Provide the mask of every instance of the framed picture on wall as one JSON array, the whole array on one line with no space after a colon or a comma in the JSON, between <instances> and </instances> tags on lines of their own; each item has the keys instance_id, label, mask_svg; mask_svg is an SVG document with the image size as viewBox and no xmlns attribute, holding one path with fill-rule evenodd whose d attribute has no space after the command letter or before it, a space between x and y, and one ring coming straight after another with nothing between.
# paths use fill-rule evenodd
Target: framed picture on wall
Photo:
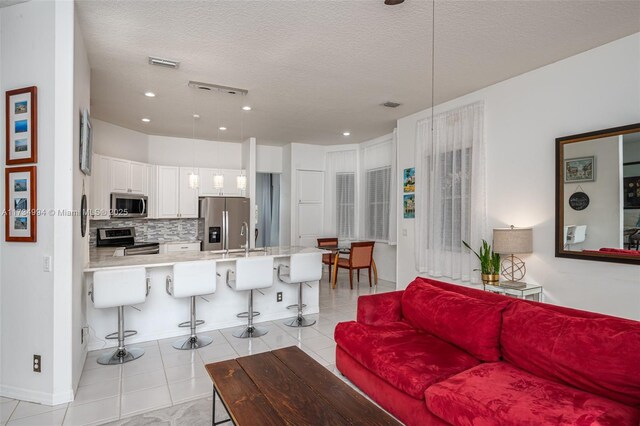
<instances>
[{"instance_id":1,"label":"framed picture on wall","mask_svg":"<svg viewBox=\"0 0 640 426\"><path fill-rule=\"evenodd\" d=\"M37 174L37 166L24 166L24 167L5 168L5 240L11 242L36 242L37 230L37 219L36 210L37 188L36 182Z\"/></svg>"},{"instance_id":2,"label":"framed picture on wall","mask_svg":"<svg viewBox=\"0 0 640 426\"><path fill-rule=\"evenodd\" d=\"M91 175L92 147L92 130L89 113L86 108L81 114L80 121L81 125L80 132L80 170L86 175Z\"/></svg>"},{"instance_id":3,"label":"framed picture on wall","mask_svg":"<svg viewBox=\"0 0 640 426\"><path fill-rule=\"evenodd\" d=\"M411 193L415 192L415 168L406 168L408 169L404 169L403 180L403 192L406 193Z\"/></svg>"},{"instance_id":4,"label":"framed picture on wall","mask_svg":"<svg viewBox=\"0 0 640 426\"><path fill-rule=\"evenodd\" d=\"M6 164L11 165L37 163L37 87L32 86L6 92L5 120L6 126Z\"/></svg>"},{"instance_id":5,"label":"framed picture on wall","mask_svg":"<svg viewBox=\"0 0 640 426\"><path fill-rule=\"evenodd\" d=\"M596 165L594 156L588 156L590 157L573 158L564 160L564 183L588 182L592 182L596 180L596 171L595 169Z\"/></svg>"},{"instance_id":6,"label":"framed picture on wall","mask_svg":"<svg viewBox=\"0 0 640 426\"><path fill-rule=\"evenodd\" d=\"M407 219L414 219L415 217L415 194L404 194L403 201L403 206L404 218Z\"/></svg>"},{"instance_id":7,"label":"framed picture on wall","mask_svg":"<svg viewBox=\"0 0 640 426\"><path fill-rule=\"evenodd\" d=\"M640 176L636 176L632 177L625 177L623 180L623 186L624 208L627 209L640 209Z\"/></svg>"}]
</instances>

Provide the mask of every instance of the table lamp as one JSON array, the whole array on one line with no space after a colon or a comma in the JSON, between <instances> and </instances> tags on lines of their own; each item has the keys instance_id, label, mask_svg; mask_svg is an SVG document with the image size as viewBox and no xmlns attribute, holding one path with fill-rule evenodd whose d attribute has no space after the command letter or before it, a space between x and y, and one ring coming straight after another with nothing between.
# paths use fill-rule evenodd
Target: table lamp
<instances>
[{"instance_id":1,"label":"table lamp","mask_svg":"<svg viewBox=\"0 0 640 426\"><path fill-rule=\"evenodd\" d=\"M502 286L516 288L523 288L527 285L522 281L526 273L526 267L524 261L514 255L532 253L533 249L532 238L532 228L517 228L512 225L510 228L497 228L493 230L493 251L502 255L509 255L502 260L501 267L501 275L508 281L500 284Z\"/></svg>"}]
</instances>

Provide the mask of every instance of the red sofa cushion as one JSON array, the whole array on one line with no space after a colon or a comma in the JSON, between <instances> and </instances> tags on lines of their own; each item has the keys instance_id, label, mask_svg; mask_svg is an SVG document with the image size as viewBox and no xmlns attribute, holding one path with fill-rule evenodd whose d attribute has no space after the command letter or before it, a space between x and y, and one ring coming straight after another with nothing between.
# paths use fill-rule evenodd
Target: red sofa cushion
<instances>
[{"instance_id":1,"label":"red sofa cushion","mask_svg":"<svg viewBox=\"0 0 640 426\"><path fill-rule=\"evenodd\" d=\"M373 374L338 346L336 350L336 366L341 373L366 394L383 408L392 414L404 424L408 426L443 426L448 424L429 411L422 396L421 399L416 399L389 384L384 380ZM366 424L375 424L369 418Z\"/></svg>"},{"instance_id":2,"label":"red sofa cushion","mask_svg":"<svg viewBox=\"0 0 640 426\"><path fill-rule=\"evenodd\" d=\"M337 325L335 329L335 340L339 348L343 350L370 371L394 387L416 399L423 399L426 387L476 365L480 362L458 348L436 337L414 328L404 322L400 322L385 326L370 326L354 322L344 322Z\"/></svg>"},{"instance_id":3,"label":"red sofa cushion","mask_svg":"<svg viewBox=\"0 0 640 426\"><path fill-rule=\"evenodd\" d=\"M535 376L506 363L505 362L482 364L428 388L425 394L427 406L436 415L448 422L457 425L578 425L582 426L593 425L605 426L637 425L640 418L640 411L635 408L552 381Z\"/></svg>"},{"instance_id":4,"label":"red sofa cushion","mask_svg":"<svg viewBox=\"0 0 640 426\"><path fill-rule=\"evenodd\" d=\"M574 317L525 303L516 302L510 305L504 312L501 336L502 353L505 360L529 372L538 376L561 381L581 389L630 405L640 405L640 323L634 321L611 317L591 318Z\"/></svg>"},{"instance_id":5,"label":"red sofa cushion","mask_svg":"<svg viewBox=\"0 0 640 426\"><path fill-rule=\"evenodd\" d=\"M483 361L498 361L500 357L499 338L502 312L511 301L506 299L497 301L482 300L455 292L444 290L429 284L429 282L416 280L407 287L402 296L402 313L404 318L417 328L421 329L461 348Z\"/></svg>"}]
</instances>

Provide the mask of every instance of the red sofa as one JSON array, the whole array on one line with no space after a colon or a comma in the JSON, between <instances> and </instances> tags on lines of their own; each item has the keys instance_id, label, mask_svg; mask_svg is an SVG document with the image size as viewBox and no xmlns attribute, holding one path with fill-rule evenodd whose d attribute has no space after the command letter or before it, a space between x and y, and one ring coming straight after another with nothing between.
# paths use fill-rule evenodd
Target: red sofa
<instances>
[{"instance_id":1,"label":"red sofa","mask_svg":"<svg viewBox=\"0 0 640 426\"><path fill-rule=\"evenodd\" d=\"M339 323L335 330L337 368L352 382L389 412L408 425L594 425L637 426L640 422L640 322L583 311L511 298L483 291L417 277L404 291L359 297L356 321Z\"/></svg>"}]
</instances>

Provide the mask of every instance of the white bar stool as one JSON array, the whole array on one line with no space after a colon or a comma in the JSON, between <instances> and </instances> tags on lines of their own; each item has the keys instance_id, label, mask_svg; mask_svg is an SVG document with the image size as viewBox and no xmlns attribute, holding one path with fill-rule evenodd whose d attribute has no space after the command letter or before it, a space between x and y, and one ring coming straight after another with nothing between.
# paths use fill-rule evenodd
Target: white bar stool
<instances>
[{"instance_id":1,"label":"white bar stool","mask_svg":"<svg viewBox=\"0 0 640 426\"><path fill-rule=\"evenodd\" d=\"M290 257L289 264L283 263L278 266L278 279L283 282L290 284L298 284L298 304L293 306L297 306L297 317L283 323L291 327L306 327L315 324L316 320L310 321L302 316L303 305L302 300L302 284L307 282L318 281L322 278L322 253L303 253L295 254Z\"/></svg>"},{"instance_id":2,"label":"white bar stool","mask_svg":"<svg viewBox=\"0 0 640 426\"><path fill-rule=\"evenodd\" d=\"M118 308L118 331L107 336L108 339L117 337L119 347L111 354L107 354L98 358L97 363L104 365L112 365L126 363L144 355L144 350L139 348L127 348L124 344L124 339L138 333L132 330L125 330L124 323L124 306L129 306L145 302L149 292L149 280L146 275L146 271L144 267L98 271L94 272L92 287L90 291L91 300L96 308Z\"/></svg>"},{"instance_id":3,"label":"white bar stool","mask_svg":"<svg viewBox=\"0 0 640 426\"><path fill-rule=\"evenodd\" d=\"M196 320L196 296L201 296L214 293L216 290L216 261L212 260L205 260L203 261L197 261L176 263L173 267L173 276L168 275L166 279L166 290L168 294L176 298L190 297L191 301L190 316L190 320L179 324L179 327L190 327L190 336L174 342L172 346L176 349L183 350L188 350L195 349L206 346L212 343L212 338L205 336L196 336L196 326L204 323L204 320Z\"/></svg>"},{"instance_id":4,"label":"white bar stool","mask_svg":"<svg viewBox=\"0 0 640 426\"><path fill-rule=\"evenodd\" d=\"M235 271L227 270L226 281L227 285L236 291L244 291L249 290L248 313L247 312L248 322L247 327L242 330L233 333L233 337L244 338L259 337L266 334L267 330L253 325L253 319L255 315L253 309L253 290L267 288L273 286L273 257L253 257L237 259Z\"/></svg>"}]
</instances>

